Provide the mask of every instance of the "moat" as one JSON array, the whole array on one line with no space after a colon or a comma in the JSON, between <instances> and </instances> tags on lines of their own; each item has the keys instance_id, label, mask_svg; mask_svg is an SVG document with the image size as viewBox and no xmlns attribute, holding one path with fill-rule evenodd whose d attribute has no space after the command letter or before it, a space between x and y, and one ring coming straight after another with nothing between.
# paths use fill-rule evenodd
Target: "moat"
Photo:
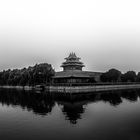
<instances>
[{"instance_id":1,"label":"moat","mask_svg":"<svg viewBox=\"0 0 140 140\"><path fill-rule=\"evenodd\" d=\"M89 139L105 140L103 139L114 140L123 139L127 140L136 139L140 139L140 125L139 127L140 119L140 112L139 108L140 104L140 90L138 89L110 91L94 93L82 94L65 95L60 94L44 93L32 91L28 91L11 89L0 89L0 137L2 140L15 139L13 140L26 139L32 139L36 140L41 139L45 139L52 140L59 139L63 140L70 139L76 140L77 139L85 140Z\"/></svg>"}]
</instances>

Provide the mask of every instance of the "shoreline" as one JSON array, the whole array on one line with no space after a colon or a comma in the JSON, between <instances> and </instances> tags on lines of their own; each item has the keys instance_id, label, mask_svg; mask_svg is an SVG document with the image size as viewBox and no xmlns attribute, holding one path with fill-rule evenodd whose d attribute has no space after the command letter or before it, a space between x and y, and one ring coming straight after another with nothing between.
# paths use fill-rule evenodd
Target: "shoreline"
<instances>
[{"instance_id":1,"label":"shoreline","mask_svg":"<svg viewBox=\"0 0 140 140\"><path fill-rule=\"evenodd\" d=\"M0 86L0 88L13 89L18 89L31 90L35 89L35 87L33 86L10 86L6 85L8 86L4 85L6 86Z\"/></svg>"},{"instance_id":2,"label":"shoreline","mask_svg":"<svg viewBox=\"0 0 140 140\"><path fill-rule=\"evenodd\" d=\"M84 86L48 86L47 89L49 92L68 93L84 93L89 92L104 91L116 90L127 89L133 89L140 88L140 84L128 84L130 85L125 84L123 85L100 85Z\"/></svg>"},{"instance_id":3,"label":"shoreline","mask_svg":"<svg viewBox=\"0 0 140 140\"><path fill-rule=\"evenodd\" d=\"M0 88L11 89L29 90L34 90L39 91L37 90L41 91L60 93L84 93L89 92L104 91L116 90L127 89L133 89L140 88L140 84L127 84L119 85L115 84L117 85L91 85L87 86L89 85L85 86L54 86L52 85L48 86L44 86L44 88L33 86L23 86L25 87L21 86L0 86Z\"/></svg>"}]
</instances>

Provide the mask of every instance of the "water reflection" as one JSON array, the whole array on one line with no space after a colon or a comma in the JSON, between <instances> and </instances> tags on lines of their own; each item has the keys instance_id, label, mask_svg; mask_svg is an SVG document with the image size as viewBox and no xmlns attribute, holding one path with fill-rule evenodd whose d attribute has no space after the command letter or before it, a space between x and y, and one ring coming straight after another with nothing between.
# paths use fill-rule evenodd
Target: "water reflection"
<instances>
[{"instance_id":1,"label":"water reflection","mask_svg":"<svg viewBox=\"0 0 140 140\"><path fill-rule=\"evenodd\" d=\"M9 90L1 89L0 92L0 101L3 106L3 104L10 105L17 106L17 105L24 109L27 109L28 111L32 111L36 114L43 115L47 115L50 111L51 113L53 106L54 108L55 103L50 96L49 99L45 94L37 93L36 93L32 91L16 90L12 90L14 89Z\"/></svg>"},{"instance_id":2,"label":"water reflection","mask_svg":"<svg viewBox=\"0 0 140 140\"><path fill-rule=\"evenodd\" d=\"M64 113L66 120L70 120L70 123L75 124L76 124L78 119L81 119L81 115L84 113L85 109L83 105L85 104L81 103L66 103L62 102L61 105L63 105L62 112Z\"/></svg>"},{"instance_id":3,"label":"water reflection","mask_svg":"<svg viewBox=\"0 0 140 140\"><path fill-rule=\"evenodd\" d=\"M70 123L75 124L77 123L79 119L82 119L82 114L85 112L86 108L86 104L87 106L90 102L95 103L101 101L107 103L108 103L112 106L116 107L122 103L124 99L133 102L137 101L140 96L140 90L136 89L130 90L124 90L100 92L96 93L79 94L75 94L71 95L72 94L66 94L68 95L55 93L54 94L50 93L38 93L34 91L14 90L9 90L1 89L0 92L0 102L3 106L3 104L15 106L19 106L22 108L32 112L37 115L45 115L45 116L52 111L55 104L58 104L65 117L65 119L70 121Z\"/></svg>"}]
</instances>

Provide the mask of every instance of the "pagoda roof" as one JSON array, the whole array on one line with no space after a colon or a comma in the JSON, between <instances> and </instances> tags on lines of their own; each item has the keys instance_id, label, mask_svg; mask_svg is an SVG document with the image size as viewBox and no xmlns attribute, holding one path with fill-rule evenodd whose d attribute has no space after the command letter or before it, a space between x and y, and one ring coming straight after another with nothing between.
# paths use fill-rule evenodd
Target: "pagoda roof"
<instances>
[{"instance_id":1,"label":"pagoda roof","mask_svg":"<svg viewBox=\"0 0 140 140\"><path fill-rule=\"evenodd\" d=\"M62 63L61 67L70 66L79 66L84 67L83 62L79 61L80 58L76 56L76 54L72 52L73 53L70 53L68 57L64 59L66 59L66 61Z\"/></svg>"}]
</instances>

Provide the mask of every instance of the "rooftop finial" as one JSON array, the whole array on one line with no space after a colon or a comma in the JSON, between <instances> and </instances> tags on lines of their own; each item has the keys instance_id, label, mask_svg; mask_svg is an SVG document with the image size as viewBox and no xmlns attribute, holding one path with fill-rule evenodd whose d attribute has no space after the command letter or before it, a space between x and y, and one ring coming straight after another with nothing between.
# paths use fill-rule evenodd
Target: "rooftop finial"
<instances>
[{"instance_id":1,"label":"rooftop finial","mask_svg":"<svg viewBox=\"0 0 140 140\"><path fill-rule=\"evenodd\" d=\"M73 52L72 51L69 55L69 59L70 57L73 58L77 58L76 54Z\"/></svg>"}]
</instances>

